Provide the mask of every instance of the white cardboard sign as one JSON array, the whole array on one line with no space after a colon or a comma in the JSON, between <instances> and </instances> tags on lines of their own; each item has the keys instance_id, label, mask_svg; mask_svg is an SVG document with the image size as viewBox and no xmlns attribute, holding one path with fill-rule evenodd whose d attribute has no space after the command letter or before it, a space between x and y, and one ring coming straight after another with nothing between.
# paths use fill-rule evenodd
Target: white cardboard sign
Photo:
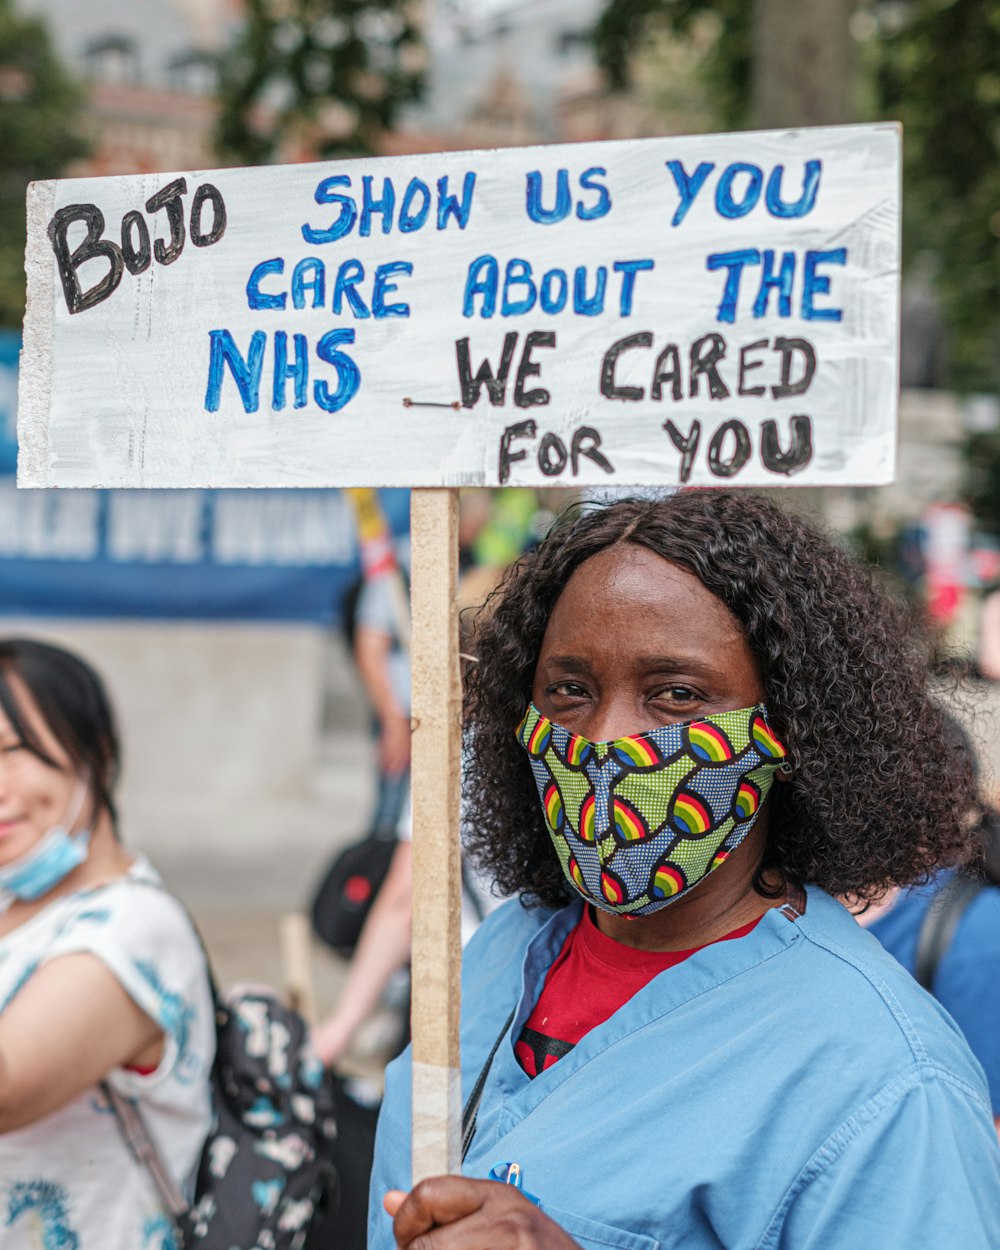
<instances>
[{"instance_id":1,"label":"white cardboard sign","mask_svg":"<svg viewBox=\"0 0 1000 1250\"><path fill-rule=\"evenodd\" d=\"M468 485L881 484L893 477L897 385L900 132L892 124L646 140L39 183L29 191L28 306L21 374L19 484L38 487Z\"/></svg>"}]
</instances>

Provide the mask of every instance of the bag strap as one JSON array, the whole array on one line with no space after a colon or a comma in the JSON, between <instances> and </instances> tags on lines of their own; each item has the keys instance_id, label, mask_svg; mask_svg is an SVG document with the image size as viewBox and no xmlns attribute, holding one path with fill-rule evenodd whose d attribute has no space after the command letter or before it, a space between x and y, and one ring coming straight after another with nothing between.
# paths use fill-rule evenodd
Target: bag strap
<instances>
[{"instance_id":1,"label":"bag strap","mask_svg":"<svg viewBox=\"0 0 1000 1250\"><path fill-rule=\"evenodd\" d=\"M957 874L946 883L933 900L921 926L918 937L914 971L915 979L927 990L933 994L933 986L939 966L953 939L958 925L967 908L984 887L983 882L968 876Z\"/></svg>"},{"instance_id":2,"label":"bag strap","mask_svg":"<svg viewBox=\"0 0 1000 1250\"><path fill-rule=\"evenodd\" d=\"M516 1007L506 1019L480 1072L463 1110L462 1121L462 1162L466 1158L476 1132L478 1108L489 1072L496 1054L514 1018Z\"/></svg>"},{"instance_id":3,"label":"bag strap","mask_svg":"<svg viewBox=\"0 0 1000 1250\"><path fill-rule=\"evenodd\" d=\"M109 1082L103 1081L100 1086L114 1112L126 1143L137 1161L150 1175L164 1208L175 1222L189 1213L189 1205L180 1191L150 1134L144 1119L135 1103L126 1098L111 1086Z\"/></svg>"}]
</instances>

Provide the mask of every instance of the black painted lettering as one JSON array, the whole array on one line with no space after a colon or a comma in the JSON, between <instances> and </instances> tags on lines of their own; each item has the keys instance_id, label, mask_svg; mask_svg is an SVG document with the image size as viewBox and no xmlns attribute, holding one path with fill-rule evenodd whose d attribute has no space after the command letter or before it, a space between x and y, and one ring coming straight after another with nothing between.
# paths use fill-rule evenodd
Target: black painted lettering
<instances>
[{"instance_id":1,"label":"black painted lettering","mask_svg":"<svg viewBox=\"0 0 1000 1250\"><path fill-rule=\"evenodd\" d=\"M148 228L143 214L137 210L131 210L123 217L121 225L121 248L125 266L130 274L136 275L147 270L152 262L152 247Z\"/></svg>"},{"instance_id":2,"label":"black painted lettering","mask_svg":"<svg viewBox=\"0 0 1000 1250\"><path fill-rule=\"evenodd\" d=\"M603 471L610 474L614 472L613 466L606 456L599 450L602 441L600 433L593 427L587 426L580 426L574 432L572 436L570 453L572 474L576 476L579 470L579 458L584 456L600 467Z\"/></svg>"},{"instance_id":3,"label":"black painted lettering","mask_svg":"<svg viewBox=\"0 0 1000 1250\"><path fill-rule=\"evenodd\" d=\"M651 394L652 400L661 400L664 383L670 382L671 396L674 401L679 401L682 397L682 378L679 352L676 344L670 343L662 350L657 359L654 370Z\"/></svg>"},{"instance_id":4,"label":"black painted lettering","mask_svg":"<svg viewBox=\"0 0 1000 1250\"><path fill-rule=\"evenodd\" d=\"M557 345L555 332L547 331L543 332L534 331L527 333L515 382L514 405L521 408L547 404L551 401L550 391L542 387L536 387L529 390L524 389L527 378L539 376L541 371L541 365L531 360L532 353L535 348L553 348ZM541 451L539 455L541 465Z\"/></svg>"},{"instance_id":5,"label":"black painted lettering","mask_svg":"<svg viewBox=\"0 0 1000 1250\"><path fill-rule=\"evenodd\" d=\"M683 434L673 422L668 419L663 426L675 448L682 454L679 477L680 483L686 483L690 478L693 462L699 446L701 431L701 423L697 419L693 421L687 435Z\"/></svg>"},{"instance_id":6,"label":"black painted lettering","mask_svg":"<svg viewBox=\"0 0 1000 1250\"><path fill-rule=\"evenodd\" d=\"M205 183L197 188L192 199L190 218L190 233L192 244L200 248L210 246L218 241L224 233L227 225L227 212L221 193L213 184ZM202 231L202 210L206 201L210 201L213 209L212 227L207 234Z\"/></svg>"},{"instance_id":7,"label":"black painted lettering","mask_svg":"<svg viewBox=\"0 0 1000 1250\"><path fill-rule=\"evenodd\" d=\"M748 353L767 347L769 339L761 339L741 347L739 355L738 394L742 396L759 396L764 394L766 389L764 385L746 387L746 375L753 370L762 367L764 362L758 359L754 360L747 360Z\"/></svg>"},{"instance_id":8,"label":"black painted lettering","mask_svg":"<svg viewBox=\"0 0 1000 1250\"><path fill-rule=\"evenodd\" d=\"M185 226L181 198L187 191L186 179L182 177L173 181L158 191L146 201L145 207L148 213L154 213L162 208L166 210L170 236L169 243L159 238L154 241L154 255L156 260L166 266L177 260L182 253L185 241Z\"/></svg>"},{"instance_id":9,"label":"black painted lettering","mask_svg":"<svg viewBox=\"0 0 1000 1250\"><path fill-rule=\"evenodd\" d=\"M606 398L633 402L642 400L645 392L643 388L635 386L618 386L615 379L615 371L618 358L623 352L636 348L649 348L653 340L652 332L638 332L618 340L608 349L603 359L600 378L600 392Z\"/></svg>"},{"instance_id":10,"label":"black painted lettering","mask_svg":"<svg viewBox=\"0 0 1000 1250\"><path fill-rule=\"evenodd\" d=\"M568 453L564 443L555 433L547 432L540 443L537 456L539 468L543 475L549 477L558 476L565 468L568 462Z\"/></svg>"},{"instance_id":11,"label":"black painted lettering","mask_svg":"<svg viewBox=\"0 0 1000 1250\"><path fill-rule=\"evenodd\" d=\"M456 341L456 357L463 407L472 409L478 401L482 387L486 386L490 402L494 406L505 406L507 381L519 335L516 331L505 335L500 363L495 376L489 358L484 358L475 375L471 372L470 341L468 337Z\"/></svg>"},{"instance_id":12,"label":"black painted lettering","mask_svg":"<svg viewBox=\"0 0 1000 1250\"><path fill-rule=\"evenodd\" d=\"M718 371L718 362L725 357L727 348L726 341L722 335L713 332L695 341L690 348L690 369L689 396L693 398L700 394L700 378L703 373L708 379L710 399L723 399L729 396L729 390Z\"/></svg>"},{"instance_id":13,"label":"black painted lettering","mask_svg":"<svg viewBox=\"0 0 1000 1250\"><path fill-rule=\"evenodd\" d=\"M780 352L782 356L780 384L771 388L772 397L777 399L803 394L812 382L816 369L816 354L814 346L807 340L802 338L788 338L780 336L774 339L774 350ZM793 358L797 355L801 357L802 365L802 374L796 381L791 380Z\"/></svg>"},{"instance_id":14,"label":"black painted lettering","mask_svg":"<svg viewBox=\"0 0 1000 1250\"><path fill-rule=\"evenodd\" d=\"M746 425L735 419L724 422L715 432L710 441L708 452L708 466L713 475L724 478L734 477L745 465L751 456L751 440ZM723 448L728 434L733 435L734 443L732 454L727 459L723 459Z\"/></svg>"},{"instance_id":15,"label":"black painted lettering","mask_svg":"<svg viewBox=\"0 0 1000 1250\"><path fill-rule=\"evenodd\" d=\"M534 438L537 433L537 424L532 418L509 426L505 429L500 441L498 475L499 485L505 485L510 479L510 466L514 463L525 460L528 452L523 448L513 452L510 449L512 441L519 438Z\"/></svg>"},{"instance_id":16,"label":"black painted lettering","mask_svg":"<svg viewBox=\"0 0 1000 1250\"><path fill-rule=\"evenodd\" d=\"M813 458L812 423L809 415L797 414L790 417L791 440L787 452L781 448L776 422L771 419L765 420L761 427L761 459L765 468L772 472L786 476L791 476L807 466Z\"/></svg>"},{"instance_id":17,"label":"black painted lettering","mask_svg":"<svg viewBox=\"0 0 1000 1250\"><path fill-rule=\"evenodd\" d=\"M73 314L90 309L110 296L120 283L124 270L124 259L120 248L115 244L102 238L106 220L99 208L91 203L64 206L54 214L47 231L55 254L68 311ZM104 257L110 266L104 277L86 292L82 292L77 271L87 260ZM87 232L83 241L71 252L68 243L68 231L71 224L78 221L85 223Z\"/></svg>"}]
</instances>

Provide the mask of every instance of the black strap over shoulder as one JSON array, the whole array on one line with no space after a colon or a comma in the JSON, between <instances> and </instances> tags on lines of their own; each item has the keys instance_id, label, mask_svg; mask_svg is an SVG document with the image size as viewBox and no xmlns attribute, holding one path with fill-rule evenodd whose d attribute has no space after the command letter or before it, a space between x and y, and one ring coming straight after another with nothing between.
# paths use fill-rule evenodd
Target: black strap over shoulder
<instances>
[{"instance_id":1,"label":"black strap over shoulder","mask_svg":"<svg viewBox=\"0 0 1000 1250\"><path fill-rule=\"evenodd\" d=\"M918 937L914 974L918 982L931 993L941 960L949 948L960 920L971 903L984 887L984 883L972 877L957 874L946 883L933 900L921 927Z\"/></svg>"},{"instance_id":2,"label":"black strap over shoulder","mask_svg":"<svg viewBox=\"0 0 1000 1250\"><path fill-rule=\"evenodd\" d=\"M464 1162L476 1132L477 1113L487 1078L496 1054L514 1018L516 1007L505 1020L481 1070L463 1110L462 1121L462 1152L461 1157Z\"/></svg>"}]
</instances>

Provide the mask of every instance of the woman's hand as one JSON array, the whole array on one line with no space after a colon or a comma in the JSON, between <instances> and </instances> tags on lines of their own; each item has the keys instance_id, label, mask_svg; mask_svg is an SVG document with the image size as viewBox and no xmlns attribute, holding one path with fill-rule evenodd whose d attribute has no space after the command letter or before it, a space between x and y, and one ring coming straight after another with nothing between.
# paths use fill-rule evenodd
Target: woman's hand
<instances>
[{"instance_id":1,"label":"woman's hand","mask_svg":"<svg viewBox=\"0 0 1000 1250\"><path fill-rule=\"evenodd\" d=\"M310 1034L310 1040L318 1056L326 1067L332 1067L343 1055L349 1047L355 1027L350 1021L345 1021L340 1015L332 1015L312 1027Z\"/></svg>"},{"instance_id":2,"label":"woman's hand","mask_svg":"<svg viewBox=\"0 0 1000 1250\"><path fill-rule=\"evenodd\" d=\"M514 1250L580 1250L577 1245L560 1226L544 1214L515 1188L495 1181L445 1176L422 1181L408 1195L395 1189L384 1196L383 1205L393 1220L394 1237L400 1250Z\"/></svg>"}]
</instances>

